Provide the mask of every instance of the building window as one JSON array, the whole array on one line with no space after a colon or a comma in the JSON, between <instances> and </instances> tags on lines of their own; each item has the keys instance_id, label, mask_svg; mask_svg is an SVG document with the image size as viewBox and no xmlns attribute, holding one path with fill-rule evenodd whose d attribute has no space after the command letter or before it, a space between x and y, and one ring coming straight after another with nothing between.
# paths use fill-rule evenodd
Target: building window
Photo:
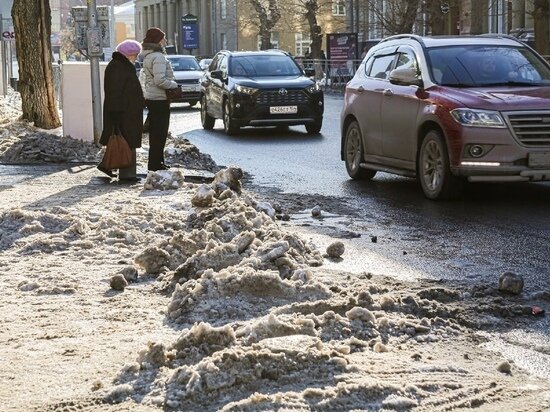
<instances>
[{"instance_id":1,"label":"building window","mask_svg":"<svg viewBox=\"0 0 550 412\"><path fill-rule=\"evenodd\" d=\"M295 55L298 56L305 56L306 53L310 52L309 47L310 49L310 44L311 42L309 33L295 33Z\"/></svg>"},{"instance_id":2,"label":"building window","mask_svg":"<svg viewBox=\"0 0 550 412\"><path fill-rule=\"evenodd\" d=\"M275 31L271 32L270 42L271 44L270 48L273 49L278 49L279 47L279 32ZM261 37L259 34L257 37L257 49L260 50L261 48Z\"/></svg>"},{"instance_id":3,"label":"building window","mask_svg":"<svg viewBox=\"0 0 550 412\"><path fill-rule=\"evenodd\" d=\"M220 15L221 19L226 19L227 15L227 0L220 0Z\"/></svg>"},{"instance_id":4,"label":"building window","mask_svg":"<svg viewBox=\"0 0 550 412\"><path fill-rule=\"evenodd\" d=\"M346 15L346 11L345 0L333 0L332 3L332 15L335 16L344 16Z\"/></svg>"},{"instance_id":5,"label":"building window","mask_svg":"<svg viewBox=\"0 0 550 412\"><path fill-rule=\"evenodd\" d=\"M220 34L221 38L221 49L223 50L227 50L227 37L225 33L222 33Z\"/></svg>"}]
</instances>

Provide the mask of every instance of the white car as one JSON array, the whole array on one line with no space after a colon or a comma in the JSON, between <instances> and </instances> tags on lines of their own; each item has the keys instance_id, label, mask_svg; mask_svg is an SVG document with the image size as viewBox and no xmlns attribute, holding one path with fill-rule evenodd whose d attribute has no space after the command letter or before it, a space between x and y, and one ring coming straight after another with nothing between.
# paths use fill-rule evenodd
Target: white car
<instances>
[{"instance_id":1,"label":"white car","mask_svg":"<svg viewBox=\"0 0 550 412\"><path fill-rule=\"evenodd\" d=\"M200 81L204 73L198 63L194 56L188 55L168 55L167 58L170 62L173 69L176 81L183 91L183 97L173 102L187 102L191 106L195 106L200 99Z\"/></svg>"}]
</instances>

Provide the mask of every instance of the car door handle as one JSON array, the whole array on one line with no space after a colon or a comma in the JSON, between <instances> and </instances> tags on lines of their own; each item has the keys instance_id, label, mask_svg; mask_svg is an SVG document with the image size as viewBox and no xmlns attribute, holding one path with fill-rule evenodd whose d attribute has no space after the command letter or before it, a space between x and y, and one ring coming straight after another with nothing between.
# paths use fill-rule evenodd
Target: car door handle
<instances>
[{"instance_id":1,"label":"car door handle","mask_svg":"<svg viewBox=\"0 0 550 412\"><path fill-rule=\"evenodd\" d=\"M357 88L357 92L359 93L363 93L365 90L363 86L361 85Z\"/></svg>"},{"instance_id":2,"label":"car door handle","mask_svg":"<svg viewBox=\"0 0 550 412\"><path fill-rule=\"evenodd\" d=\"M386 89L383 91L383 95L386 96L393 96L393 91L390 89Z\"/></svg>"}]
</instances>

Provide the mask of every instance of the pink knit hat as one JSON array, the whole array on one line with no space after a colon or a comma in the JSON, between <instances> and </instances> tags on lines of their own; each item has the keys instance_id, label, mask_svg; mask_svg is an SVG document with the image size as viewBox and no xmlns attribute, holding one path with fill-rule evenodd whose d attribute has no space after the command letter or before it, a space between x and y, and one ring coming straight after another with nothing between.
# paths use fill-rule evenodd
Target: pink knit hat
<instances>
[{"instance_id":1,"label":"pink knit hat","mask_svg":"<svg viewBox=\"0 0 550 412\"><path fill-rule=\"evenodd\" d=\"M138 55L142 50L142 48L140 43L134 40L129 39L123 41L116 46L116 51L117 51L126 56L126 57L134 55Z\"/></svg>"}]
</instances>

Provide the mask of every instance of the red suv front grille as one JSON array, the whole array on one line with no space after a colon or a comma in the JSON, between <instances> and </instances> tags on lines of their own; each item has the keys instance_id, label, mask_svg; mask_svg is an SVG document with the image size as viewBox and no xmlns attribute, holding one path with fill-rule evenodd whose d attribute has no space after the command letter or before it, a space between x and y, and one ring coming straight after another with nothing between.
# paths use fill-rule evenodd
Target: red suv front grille
<instances>
[{"instance_id":1,"label":"red suv front grille","mask_svg":"<svg viewBox=\"0 0 550 412\"><path fill-rule=\"evenodd\" d=\"M505 112L504 114L508 121L517 140L523 145L533 147L537 146L541 147L550 147L550 111L515 111L513 112Z\"/></svg>"}]
</instances>

